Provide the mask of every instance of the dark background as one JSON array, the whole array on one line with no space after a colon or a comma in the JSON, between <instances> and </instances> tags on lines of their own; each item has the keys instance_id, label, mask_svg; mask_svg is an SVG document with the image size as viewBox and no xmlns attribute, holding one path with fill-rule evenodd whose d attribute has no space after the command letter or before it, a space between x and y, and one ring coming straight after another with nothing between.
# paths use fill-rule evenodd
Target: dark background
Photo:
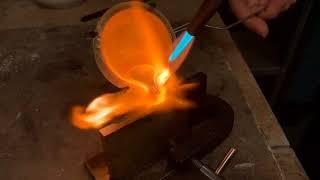
<instances>
[{"instance_id":1,"label":"dark background","mask_svg":"<svg viewBox=\"0 0 320 180\"><path fill-rule=\"evenodd\" d=\"M241 25L230 29L231 35L251 69L258 83L276 115L290 142L308 175L312 179L319 179L316 163L319 161L319 149L317 136L319 115L320 83L320 54L320 2L312 0L300 0L291 8L276 19L270 21L270 35L264 39L251 32ZM226 24L237 21L227 4L227 2L221 10L221 14Z\"/></svg>"}]
</instances>

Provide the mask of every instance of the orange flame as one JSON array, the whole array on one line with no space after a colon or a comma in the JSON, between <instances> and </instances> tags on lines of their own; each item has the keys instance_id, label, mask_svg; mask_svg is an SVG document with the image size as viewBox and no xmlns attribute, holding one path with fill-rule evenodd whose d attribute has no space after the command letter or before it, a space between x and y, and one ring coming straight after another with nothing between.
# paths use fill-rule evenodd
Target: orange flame
<instances>
[{"instance_id":1,"label":"orange flame","mask_svg":"<svg viewBox=\"0 0 320 180\"><path fill-rule=\"evenodd\" d=\"M131 7L120 11L113 15L106 23L101 33L100 46L100 52L108 71L128 86L128 88L117 93L105 94L93 100L87 107L77 106L72 109L72 123L76 126L83 129L98 128L112 123L119 117L124 116L128 119L136 119L140 117L151 113L155 111L163 111L178 108L186 108L192 106L192 103L184 99L184 92L186 88L190 88L190 86L183 86L180 81L169 68L168 59L170 53L173 48L172 39L167 27L159 17L142 6L134 3ZM111 81L116 81L116 79L111 79Z\"/></svg>"}]
</instances>

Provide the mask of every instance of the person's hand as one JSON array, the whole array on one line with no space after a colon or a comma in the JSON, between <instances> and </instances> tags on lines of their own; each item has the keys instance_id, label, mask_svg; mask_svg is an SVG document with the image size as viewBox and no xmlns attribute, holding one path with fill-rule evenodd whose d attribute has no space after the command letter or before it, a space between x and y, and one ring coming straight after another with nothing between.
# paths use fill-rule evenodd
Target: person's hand
<instances>
[{"instance_id":1,"label":"person's hand","mask_svg":"<svg viewBox=\"0 0 320 180\"><path fill-rule=\"evenodd\" d=\"M257 13L256 15L249 19L244 22L243 22L246 27L260 35L260 36L265 37L268 35L269 31L268 24L267 26L266 20L272 19L276 17L282 12L288 9L291 5L295 3L296 0L229 0L230 7L237 18L242 19L246 18L249 15L253 13Z\"/></svg>"}]
</instances>

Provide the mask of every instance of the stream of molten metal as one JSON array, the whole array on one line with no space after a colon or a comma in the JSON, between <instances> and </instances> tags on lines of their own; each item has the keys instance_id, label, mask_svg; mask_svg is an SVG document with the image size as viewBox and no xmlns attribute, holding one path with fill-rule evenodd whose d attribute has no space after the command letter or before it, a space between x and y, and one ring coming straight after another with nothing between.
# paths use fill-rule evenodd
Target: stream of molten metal
<instances>
[{"instance_id":1,"label":"stream of molten metal","mask_svg":"<svg viewBox=\"0 0 320 180\"><path fill-rule=\"evenodd\" d=\"M175 70L170 70L168 62L168 58L173 48L172 38L165 23L156 15L143 7L133 3L129 8L121 10L112 16L106 23L100 35L100 52L103 58L103 62L106 66L112 75L116 77L126 84L128 88L116 93L108 93L95 98L87 107L79 106L72 107L71 121L75 126L83 129L100 128L105 125L112 123L119 117L124 116L128 119L136 119L156 111L164 111L179 108L186 108L192 106L192 102L187 101L184 97L184 91L191 87L188 85L182 85L180 80L175 76ZM117 80L111 78L111 82Z\"/></svg>"}]
</instances>

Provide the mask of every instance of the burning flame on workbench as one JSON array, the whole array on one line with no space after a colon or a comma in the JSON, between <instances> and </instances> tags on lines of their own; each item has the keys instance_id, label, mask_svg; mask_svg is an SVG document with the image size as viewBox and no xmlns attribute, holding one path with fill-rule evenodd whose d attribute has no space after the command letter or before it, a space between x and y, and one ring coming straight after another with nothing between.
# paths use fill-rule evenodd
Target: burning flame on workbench
<instances>
[{"instance_id":1,"label":"burning flame on workbench","mask_svg":"<svg viewBox=\"0 0 320 180\"><path fill-rule=\"evenodd\" d=\"M115 93L108 93L100 96L93 100L87 107L79 106L73 107L71 117L73 125L82 129L101 128L101 127L112 123L118 118L124 116L128 119L137 119L156 111L163 111L181 108L186 108L191 107L193 103L185 99L184 92L194 86L190 84L182 84L175 74L176 68L169 67L168 58L173 48L172 38L166 25L158 16L141 6L135 6L134 3L131 7L120 11L115 14L106 22L100 35L100 51L103 61L107 68L107 70L111 76L107 78L112 82L117 83L125 83L127 88Z\"/></svg>"}]
</instances>

